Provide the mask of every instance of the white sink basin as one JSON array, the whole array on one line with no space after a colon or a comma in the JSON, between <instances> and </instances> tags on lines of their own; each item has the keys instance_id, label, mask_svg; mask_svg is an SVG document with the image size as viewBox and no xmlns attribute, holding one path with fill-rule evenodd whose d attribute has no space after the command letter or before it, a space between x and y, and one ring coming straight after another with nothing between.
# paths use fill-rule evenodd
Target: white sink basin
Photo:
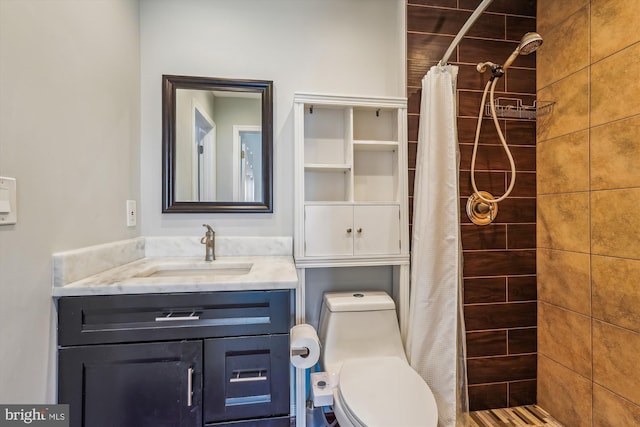
<instances>
[{"instance_id":1,"label":"white sink basin","mask_svg":"<svg viewBox=\"0 0 640 427\"><path fill-rule=\"evenodd\" d=\"M214 261L210 262L199 262L189 261L187 262L178 262L164 263L149 267L137 273L135 277L193 277L201 277L212 278L219 277L238 276L248 274L253 266L253 263L236 263L218 262Z\"/></svg>"}]
</instances>

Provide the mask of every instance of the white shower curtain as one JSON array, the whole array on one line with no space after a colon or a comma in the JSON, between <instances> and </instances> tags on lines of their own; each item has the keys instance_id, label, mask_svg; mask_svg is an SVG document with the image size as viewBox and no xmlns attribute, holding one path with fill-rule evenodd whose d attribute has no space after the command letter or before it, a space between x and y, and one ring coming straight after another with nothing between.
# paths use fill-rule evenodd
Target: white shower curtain
<instances>
[{"instance_id":1,"label":"white shower curtain","mask_svg":"<svg viewBox=\"0 0 640 427\"><path fill-rule=\"evenodd\" d=\"M459 220L459 188L458 184L459 156L456 122L456 107L455 94L458 66L433 66L422 81L422 97L414 191L414 206L412 239L410 307L407 340L407 352L411 365L426 381L435 395L439 414L439 427L463 426L464 412L468 412L464 352L464 325L461 306L462 259Z\"/></svg>"}]
</instances>

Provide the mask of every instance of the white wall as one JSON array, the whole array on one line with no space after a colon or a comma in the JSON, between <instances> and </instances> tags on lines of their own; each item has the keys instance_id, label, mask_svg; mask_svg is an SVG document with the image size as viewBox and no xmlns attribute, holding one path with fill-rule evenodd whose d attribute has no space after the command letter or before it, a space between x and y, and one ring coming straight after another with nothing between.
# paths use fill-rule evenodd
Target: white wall
<instances>
[{"instance_id":1,"label":"white wall","mask_svg":"<svg viewBox=\"0 0 640 427\"><path fill-rule=\"evenodd\" d=\"M391 96L404 96L404 0L140 0L140 10L137 0L0 0L0 175L17 177L19 220L15 226L0 226L0 403L34 403L55 401L55 347L50 338L55 329L51 296L51 253L59 251L128 238L141 234L148 235L201 235L203 221L212 222L222 235L291 235L293 224L293 131L292 100L294 91ZM275 213L271 215L211 215L161 214L161 74L177 74L273 80L275 84L274 126ZM139 228L125 228L125 199L138 199Z\"/></svg>"},{"instance_id":2,"label":"white wall","mask_svg":"<svg viewBox=\"0 0 640 427\"><path fill-rule=\"evenodd\" d=\"M405 0L141 0L141 103L142 113L141 216L142 235L201 235L203 222L211 223L222 235L293 235L293 125L292 108L293 94L297 91L360 95L405 96L405 35L404 30ZM163 74L274 80L274 214L161 214L161 78Z\"/></svg>"},{"instance_id":3,"label":"white wall","mask_svg":"<svg viewBox=\"0 0 640 427\"><path fill-rule=\"evenodd\" d=\"M55 347L50 338L54 328L51 292L51 254L58 251L133 237L139 234L137 228L129 229L125 226L125 199L139 197L139 132L140 128L139 67L139 13L137 0L99 0L85 1L63 0L0 0L0 175L16 177L18 189L18 223L14 226L0 226L0 403L46 403L55 401Z\"/></svg>"}]
</instances>

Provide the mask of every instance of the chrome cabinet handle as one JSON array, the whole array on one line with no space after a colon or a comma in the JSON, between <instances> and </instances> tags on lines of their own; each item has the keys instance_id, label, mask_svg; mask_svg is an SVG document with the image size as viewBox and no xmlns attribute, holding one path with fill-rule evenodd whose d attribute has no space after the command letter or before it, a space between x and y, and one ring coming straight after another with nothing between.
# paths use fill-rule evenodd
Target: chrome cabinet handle
<instances>
[{"instance_id":1,"label":"chrome cabinet handle","mask_svg":"<svg viewBox=\"0 0 640 427\"><path fill-rule=\"evenodd\" d=\"M357 231L358 233L362 233L363 229L362 228L358 228Z\"/></svg>"},{"instance_id":2,"label":"chrome cabinet handle","mask_svg":"<svg viewBox=\"0 0 640 427\"><path fill-rule=\"evenodd\" d=\"M347 228L346 231L347 233L351 233L352 232L352 228Z\"/></svg>"},{"instance_id":3,"label":"chrome cabinet handle","mask_svg":"<svg viewBox=\"0 0 640 427\"><path fill-rule=\"evenodd\" d=\"M236 371L231 374L235 376L229 379L229 383L246 382L267 381L266 371L262 370L256 370L254 371Z\"/></svg>"},{"instance_id":4,"label":"chrome cabinet handle","mask_svg":"<svg viewBox=\"0 0 640 427\"><path fill-rule=\"evenodd\" d=\"M187 406L190 407L193 405L193 374L194 370L191 366L187 371L187 386L188 390L187 395Z\"/></svg>"},{"instance_id":5,"label":"chrome cabinet handle","mask_svg":"<svg viewBox=\"0 0 640 427\"><path fill-rule=\"evenodd\" d=\"M157 322L176 321L190 321L199 320L200 316L194 311L190 315L186 316L173 316L173 312L168 313L166 316L159 316L155 318L156 323Z\"/></svg>"}]
</instances>

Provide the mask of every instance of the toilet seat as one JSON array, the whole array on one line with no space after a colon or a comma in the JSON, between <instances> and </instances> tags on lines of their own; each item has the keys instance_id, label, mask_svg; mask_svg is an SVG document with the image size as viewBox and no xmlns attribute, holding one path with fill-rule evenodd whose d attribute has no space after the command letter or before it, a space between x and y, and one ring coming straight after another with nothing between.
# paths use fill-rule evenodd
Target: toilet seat
<instances>
[{"instance_id":1,"label":"toilet seat","mask_svg":"<svg viewBox=\"0 0 640 427\"><path fill-rule=\"evenodd\" d=\"M337 407L344 411L347 418L356 426L371 427L392 427L396 426L411 427L436 427L438 418L435 399L430 389L420 376L410 367L406 361L396 357L381 358L353 359L344 362L340 371L339 383L336 395L339 401Z\"/></svg>"}]
</instances>

